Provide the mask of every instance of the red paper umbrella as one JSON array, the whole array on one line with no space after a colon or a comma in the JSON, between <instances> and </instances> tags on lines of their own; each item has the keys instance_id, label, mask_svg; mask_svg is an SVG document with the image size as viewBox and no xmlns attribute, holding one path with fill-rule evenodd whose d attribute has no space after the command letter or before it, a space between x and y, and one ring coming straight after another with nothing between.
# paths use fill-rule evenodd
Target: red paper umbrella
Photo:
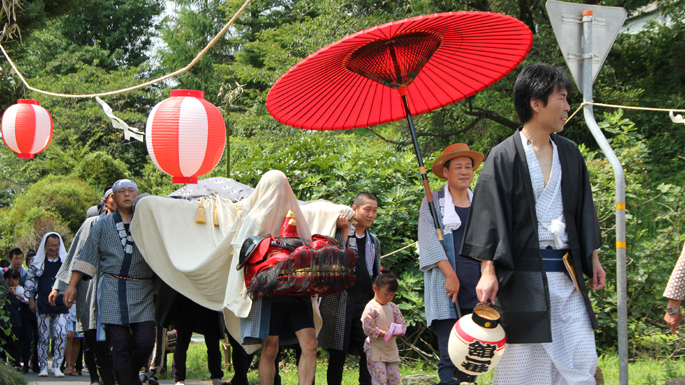
<instances>
[{"instance_id":1,"label":"red paper umbrella","mask_svg":"<svg viewBox=\"0 0 685 385\"><path fill-rule=\"evenodd\" d=\"M274 118L287 125L306 129L323 130L347 129L371 126L407 118L428 202L438 239L443 240L438 218L426 174L413 122L412 115L421 114L446 106L475 94L493 84L510 72L525 58L532 44L532 34L525 24L509 16L484 12L454 12L415 17L378 26L356 33L323 48L300 62L283 75L270 90L266 104L269 111ZM459 308L455 305L456 313L460 315Z\"/></svg>"},{"instance_id":2,"label":"red paper umbrella","mask_svg":"<svg viewBox=\"0 0 685 385\"><path fill-rule=\"evenodd\" d=\"M400 93L409 95L409 110L412 115L425 113L448 105L473 95L498 81L516 67L528 53L532 43L531 31L519 20L505 15L483 12L454 12L415 17L378 26L353 34L321 49L300 62L283 75L272 88L267 98L267 108L274 118L289 126L318 130L333 130L366 127L403 119L407 117Z\"/></svg>"},{"instance_id":3,"label":"red paper umbrella","mask_svg":"<svg viewBox=\"0 0 685 385\"><path fill-rule=\"evenodd\" d=\"M50 143L53 131L53 124L51 116L46 109L40 106L38 100L19 99L16 104L11 106L3 113L1 126L2 136L7 147L17 154L18 158L33 159L35 154L43 151Z\"/></svg>"},{"instance_id":4,"label":"red paper umbrella","mask_svg":"<svg viewBox=\"0 0 685 385\"><path fill-rule=\"evenodd\" d=\"M172 183L197 183L197 177L207 173L213 169L220 160L224 150L226 135L224 120L219 110L213 105L204 99L204 92L191 90L171 90L171 97L153 107L146 124L146 141L148 152L153 162L159 169L172 176Z\"/></svg>"}]
</instances>

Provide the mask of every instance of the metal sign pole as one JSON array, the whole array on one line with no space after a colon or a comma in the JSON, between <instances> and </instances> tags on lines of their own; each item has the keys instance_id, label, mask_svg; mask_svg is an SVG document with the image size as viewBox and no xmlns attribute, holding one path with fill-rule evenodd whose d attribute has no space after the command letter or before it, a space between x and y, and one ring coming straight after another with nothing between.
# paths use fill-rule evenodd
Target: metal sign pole
<instances>
[{"instance_id":1,"label":"metal sign pole","mask_svg":"<svg viewBox=\"0 0 685 385\"><path fill-rule=\"evenodd\" d=\"M616 283L617 289L618 336L619 350L619 384L628 385L628 350L627 319L626 248L625 205L625 182L624 171L620 162L595 120L592 105L584 105L584 114L587 125L613 169L615 178L616 224L616 251L617 273ZM592 42L592 25L593 13L590 9L583 12L583 38L582 42L583 50L583 74L582 78L583 88L583 98L585 102L592 101L593 93L592 59L593 55Z\"/></svg>"}]
</instances>

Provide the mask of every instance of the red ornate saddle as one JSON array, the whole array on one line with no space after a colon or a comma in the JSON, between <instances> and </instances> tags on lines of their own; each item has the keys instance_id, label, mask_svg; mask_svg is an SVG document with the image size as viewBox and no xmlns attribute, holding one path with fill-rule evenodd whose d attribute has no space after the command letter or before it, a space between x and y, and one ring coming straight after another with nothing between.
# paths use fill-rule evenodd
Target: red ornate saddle
<instances>
[{"instance_id":1,"label":"red ornate saddle","mask_svg":"<svg viewBox=\"0 0 685 385\"><path fill-rule=\"evenodd\" d=\"M333 239L319 234L312 235L312 242L307 242L297 237L296 223L292 210L285 219L279 237L269 236L268 238L250 237L245 240L241 248L237 270L244 269L246 289L252 297L290 297L318 295L323 296L334 294L347 289L354 283L356 277L353 273L355 262L355 252L351 249L341 249Z\"/></svg>"}]
</instances>

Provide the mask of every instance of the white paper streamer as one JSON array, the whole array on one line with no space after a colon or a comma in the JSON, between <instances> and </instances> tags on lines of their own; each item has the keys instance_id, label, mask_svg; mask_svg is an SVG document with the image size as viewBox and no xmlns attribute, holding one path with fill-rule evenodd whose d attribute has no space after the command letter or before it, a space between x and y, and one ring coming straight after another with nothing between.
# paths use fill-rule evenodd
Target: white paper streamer
<instances>
[{"instance_id":1,"label":"white paper streamer","mask_svg":"<svg viewBox=\"0 0 685 385\"><path fill-rule=\"evenodd\" d=\"M674 116L674 115L673 111L670 111L669 113L670 119L671 117L672 122L677 123L681 123L685 124L685 118L683 118L683 116L679 114Z\"/></svg>"},{"instance_id":2,"label":"white paper streamer","mask_svg":"<svg viewBox=\"0 0 685 385\"><path fill-rule=\"evenodd\" d=\"M129 140L132 138L142 142L144 141L144 133L135 128L128 125L121 119L115 116L111 107L97 96L95 99L102 107L105 113L111 120L114 128L123 130L125 140Z\"/></svg>"}]
</instances>

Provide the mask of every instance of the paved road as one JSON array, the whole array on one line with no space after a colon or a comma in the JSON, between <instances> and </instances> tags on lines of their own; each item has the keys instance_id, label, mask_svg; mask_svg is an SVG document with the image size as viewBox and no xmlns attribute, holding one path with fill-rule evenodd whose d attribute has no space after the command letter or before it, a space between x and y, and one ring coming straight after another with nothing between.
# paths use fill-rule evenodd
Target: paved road
<instances>
[{"instance_id":1,"label":"paved road","mask_svg":"<svg viewBox=\"0 0 685 385\"><path fill-rule=\"evenodd\" d=\"M28 381L28 385L90 385L89 377L85 369L82 376L66 376L63 378L56 378L51 374L47 377L38 377L38 375L32 372L23 376ZM202 384L204 385L211 384L211 381L204 381L195 379L193 380L187 380L185 385L198 385ZM174 381L171 379L166 380L161 380L159 384L169 385L173 385Z\"/></svg>"}]
</instances>

